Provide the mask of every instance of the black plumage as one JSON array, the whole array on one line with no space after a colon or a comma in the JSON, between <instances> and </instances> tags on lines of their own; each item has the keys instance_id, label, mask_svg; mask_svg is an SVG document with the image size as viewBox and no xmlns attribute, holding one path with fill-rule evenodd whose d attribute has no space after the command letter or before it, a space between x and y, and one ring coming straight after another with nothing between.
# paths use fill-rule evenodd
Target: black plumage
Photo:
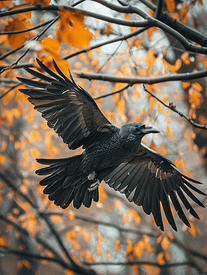
<instances>
[{"instance_id":1,"label":"black plumage","mask_svg":"<svg viewBox=\"0 0 207 275\"><path fill-rule=\"evenodd\" d=\"M171 208L171 202L181 220L189 227L191 227L180 203L196 218L200 219L188 200L187 196L200 206L205 207L192 192L192 190L202 195L206 195L189 182L199 184L201 183L186 176L179 172L171 161L141 143L142 137L149 133L159 133L157 129L138 122L125 125L118 127L110 123L100 110L90 94L77 85L70 74L70 79L65 76L54 62L54 67L58 73L53 72L37 59L38 64L49 76L28 68L27 71L41 81L22 78L18 78L21 82L33 88L20 89L21 92L29 96L29 100L47 121L49 127L53 128L68 146L72 150L82 146L84 150L82 154L68 158L56 159L36 159L39 163L48 166L35 172L39 175L48 175L40 181L40 185L46 186L43 192L58 206L66 209L73 200L73 206L78 209L82 204L89 208L93 200L97 202L99 198L98 191L99 184L103 180L111 187L120 192L125 194L128 200L142 207L146 214L153 214L156 224L164 231L160 205L163 209L170 226L177 230Z\"/></svg>"}]
</instances>

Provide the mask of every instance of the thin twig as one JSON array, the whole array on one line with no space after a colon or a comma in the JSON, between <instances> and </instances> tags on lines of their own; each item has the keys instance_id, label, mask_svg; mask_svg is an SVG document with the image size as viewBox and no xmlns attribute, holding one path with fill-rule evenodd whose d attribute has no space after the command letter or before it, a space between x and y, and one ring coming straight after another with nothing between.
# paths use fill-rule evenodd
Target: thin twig
<instances>
[{"instance_id":1,"label":"thin twig","mask_svg":"<svg viewBox=\"0 0 207 275\"><path fill-rule=\"evenodd\" d=\"M207 130L207 126L206 125L202 125L195 122L191 119L185 115L181 112L177 110L176 106L172 103L169 103L169 105L166 104L156 96L148 90L146 88L144 84L143 86L144 90L158 101L164 106L169 109L178 114L182 117L186 119L191 125L195 127L203 130Z\"/></svg>"},{"instance_id":2,"label":"thin twig","mask_svg":"<svg viewBox=\"0 0 207 275\"><path fill-rule=\"evenodd\" d=\"M26 251L11 249L8 247L3 247L3 250L0 250L0 255L1 253L6 254L13 254L24 257L25 258L29 258L41 260L47 260L47 261L59 263L61 266L72 271L76 272L76 270L74 269L69 265L65 262L59 258L53 258L46 256L42 256L38 254L32 253L30 251ZM2 247L1 245L0 248Z\"/></svg>"}]
</instances>

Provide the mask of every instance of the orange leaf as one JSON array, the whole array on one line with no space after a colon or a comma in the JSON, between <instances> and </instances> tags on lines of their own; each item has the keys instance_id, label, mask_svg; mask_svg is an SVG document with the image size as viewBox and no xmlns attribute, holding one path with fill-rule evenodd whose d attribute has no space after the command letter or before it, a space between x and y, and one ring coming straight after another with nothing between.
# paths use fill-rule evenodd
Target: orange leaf
<instances>
[{"instance_id":1,"label":"orange leaf","mask_svg":"<svg viewBox=\"0 0 207 275\"><path fill-rule=\"evenodd\" d=\"M158 264L163 265L165 264L164 257L163 253L161 251L157 256L157 260Z\"/></svg>"},{"instance_id":2,"label":"orange leaf","mask_svg":"<svg viewBox=\"0 0 207 275\"><path fill-rule=\"evenodd\" d=\"M120 241L121 240L117 239L114 244L114 248L117 253L120 249Z\"/></svg>"},{"instance_id":3,"label":"orange leaf","mask_svg":"<svg viewBox=\"0 0 207 275\"><path fill-rule=\"evenodd\" d=\"M70 10L66 10L62 11L59 11L60 19L59 27L57 35L59 41L67 43L68 45L80 48L84 47L88 47L89 43L92 39L92 35L89 30L85 27L83 23L84 19L84 15L83 14L71 12Z\"/></svg>"},{"instance_id":4,"label":"orange leaf","mask_svg":"<svg viewBox=\"0 0 207 275\"><path fill-rule=\"evenodd\" d=\"M161 242L161 246L163 250L167 250L169 247L170 246L170 242L167 236L164 236Z\"/></svg>"},{"instance_id":5,"label":"orange leaf","mask_svg":"<svg viewBox=\"0 0 207 275\"><path fill-rule=\"evenodd\" d=\"M182 82L182 87L185 89L190 86L190 82Z\"/></svg>"},{"instance_id":6,"label":"orange leaf","mask_svg":"<svg viewBox=\"0 0 207 275\"><path fill-rule=\"evenodd\" d=\"M108 261L113 255L114 254L108 253L105 255L105 261Z\"/></svg>"},{"instance_id":7,"label":"orange leaf","mask_svg":"<svg viewBox=\"0 0 207 275\"><path fill-rule=\"evenodd\" d=\"M122 215L122 224L125 224L127 221L127 214L124 212Z\"/></svg>"},{"instance_id":8,"label":"orange leaf","mask_svg":"<svg viewBox=\"0 0 207 275\"><path fill-rule=\"evenodd\" d=\"M141 257L143 255L145 246L143 241L142 240L138 242L134 245L134 247L133 252L135 257Z\"/></svg>"},{"instance_id":9,"label":"orange leaf","mask_svg":"<svg viewBox=\"0 0 207 275\"><path fill-rule=\"evenodd\" d=\"M184 52L181 56L182 61L186 64L188 64L186 65L190 64L189 52L188 54L188 52Z\"/></svg>"},{"instance_id":10,"label":"orange leaf","mask_svg":"<svg viewBox=\"0 0 207 275\"><path fill-rule=\"evenodd\" d=\"M5 31L17 31L24 30L31 27L33 26L25 19L19 20L13 19L15 18L10 18L7 25L6 24ZM25 42L26 38L31 36L31 34L27 33L20 33L16 34L9 34L8 37L9 43L13 48L17 48L19 47Z\"/></svg>"},{"instance_id":11,"label":"orange leaf","mask_svg":"<svg viewBox=\"0 0 207 275\"><path fill-rule=\"evenodd\" d=\"M175 8L175 4L173 0L165 0L167 7L169 11L173 11Z\"/></svg>"},{"instance_id":12,"label":"orange leaf","mask_svg":"<svg viewBox=\"0 0 207 275\"><path fill-rule=\"evenodd\" d=\"M167 134L168 132L169 139L173 139L173 134L169 126L167 126L166 128Z\"/></svg>"},{"instance_id":13,"label":"orange leaf","mask_svg":"<svg viewBox=\"0 0 207 275\"><path fill-rule=\"evenodd\" d=\"M170 71L175 71L179 70L182 64L182 63L181 59L178 58L175 63L175 65L172 65L166 62L167 66Z\"/></svg>"},{"instance_id":14,"label":"orange leaf","mask_svg":"<svg viewBox=\"0 0 207 275\"><path fill-rule=\"evenodd\" d=\"M74 219L75 218L75 214L71 209L68 213L69 220L70 219Z\"/></svg>"},{"instance_id":15,"label":"orange leaf","mask_svg":"<svg viewBox=\"0 0 207 275\"><path fill-rule=\"evenodd\" d=\"M196 236L196 231L195 227L191 222L191 226L189 230L191 234L195 239Z\"/></svg>"},{"instance_id":16,"label":"orange leaf","mask_svg":"<svg viewBox=\"0 0 207 275\"><path fill-rule=\"evenodd\" d=\"M102 253L102 249L100 243L101 242L96 242L96 252L98 257L100 257Z\"/></svg>"},{"instance_id":17,"label":"orange leaf","mask_svg":"<svg viewBox=\"0 0 207 275\"><path fill-rule=\"evenodd\" d=\"M44 38L41 42L40 45L42 46L44 50L50 52L52 56L57 57L59 56L60 46L59 42L55 40L50 38L51 37L46 37L48 38Z\"/></svg>"},{"instance_id":18,"label":"orange leaf","mask_svg":"<svg viewBox=\"0 0 207 275\"><path fill-rule=\"evenodd\" d=\"M120 210L122 206L122 202L121 201L117 199L117 200L114 201L114 204L117 209L118 212Z\"/></svg>"},{"instance_id":19,"label":"orange leaf","mask_svg":"<svg viewBox=\"0 0 207 275\"><path fill-rule=\"evenodd\" d=\"M30 152L31 152L32 157L35 159L39 157L39 152L36 148L32 147L34 148L31 148Z\"/></svg>"},{"instance_id":20,"label":"orange leaf","mask_svg":"<svg viewBox=\"0 0 207 275\"><path fill-rule=\"evenodd\" d=\"M94 257L90 250L84 250L84 258L86 262L94 262Z\"/></svg>"},{"instance_id":21,"label":"orange leaf","mask_svg":"<svg viewBox=\"0 0 207 275\"><path fill-rule=\"evenodd\" d=\"M126 252L127 256L132 250L133 248L133 243L131 239L127 238L126 241L127 243Z\"/></svg>"},{"instance_id":22,"label":"orange leaf","mask_svg":"<svg viewBox=\"0 0 207 275\"><path fill-rule=\"evenodd\" d=\"M22 0L27 3L28 3L32 6L37 4L41 4L41 6L48 6L50 2L50 0Z\"/></svg>"},{"instance_id":23,"label":"orange leaf","mask_svg":"<svg viewBox=\"0 0 207 275\"><path fill-rule=\"evenodd\" d=\"M112 24L110 21L107 25L106 30L104 32L108 37L111 33L112 28Z\"/></svg>"}]
</instances>

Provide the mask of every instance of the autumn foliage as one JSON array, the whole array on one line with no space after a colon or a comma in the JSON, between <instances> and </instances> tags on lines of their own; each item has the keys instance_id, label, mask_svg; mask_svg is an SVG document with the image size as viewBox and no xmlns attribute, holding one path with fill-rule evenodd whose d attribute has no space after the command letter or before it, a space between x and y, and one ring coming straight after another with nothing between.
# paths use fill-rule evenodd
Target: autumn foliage
<instances>
[{"instance_id":1,"label":"autumn foliage","mask_svg":"<svg viewBox=\"0 0 207 275\"><path fill-rule=\"evenodd\" d=\"M26 97L17 90L24 87L17 81L16 76L32 77L23 69L27 67L37 68L36 56L53 71L52 58L56 61L60 69L66 74L70 70L78 85L82 86L95 98L98 105L111 122L117 125L137 121L160 128L161 134L154 136L150 135L143 141L150 147L171 159L179 169L187 175L203 182L202 190L206 192L207 146L207 93L206 89L207 61L206 19L207 11L205 0L189 1L163 0L153 1L144 0L136 1L107 1L103 0L91 1L42 1L34 0L14 1L0 1L0 74L0 188L0 224L0 274L7 274L180 274L207 274L206 227L206 210L196 209L200 217L200 221L196 221L189 213L190 229L186 228L177 218L176 210L173 214L178 224L178 233L172 232L164 219L166 231L162 233L156 226L151 216L144 214L142 208L130 203L122 196L103 184L100 188L100 200L89 209L82 207L77 211L71 206L65 211L53 205L43 193L43 189L38 183L39 179L34 173L39 167L35 159L41 157L53 158L58 157L66 157L73 154L28 102ZM206 205L206 199L202 197L202 202Z\"/></svg>"}]
</instances>

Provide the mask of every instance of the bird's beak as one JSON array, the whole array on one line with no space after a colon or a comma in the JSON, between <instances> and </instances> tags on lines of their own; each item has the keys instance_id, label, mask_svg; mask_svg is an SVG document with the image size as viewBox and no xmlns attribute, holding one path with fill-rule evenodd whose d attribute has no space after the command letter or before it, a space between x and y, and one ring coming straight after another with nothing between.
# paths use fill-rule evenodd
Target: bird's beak
<instances>
[{"instance_id":1,"label":"bird's beak","mask_svg":"<svg viewBox=\"0 0 207 275\"><path fill-rule=\"evenodd\" d=\"M150 126L146 126L145 129L142 129L142 133L144 134L155 133L160 133L160 132L157 128Z\"/></svg>"}]
</instances>

